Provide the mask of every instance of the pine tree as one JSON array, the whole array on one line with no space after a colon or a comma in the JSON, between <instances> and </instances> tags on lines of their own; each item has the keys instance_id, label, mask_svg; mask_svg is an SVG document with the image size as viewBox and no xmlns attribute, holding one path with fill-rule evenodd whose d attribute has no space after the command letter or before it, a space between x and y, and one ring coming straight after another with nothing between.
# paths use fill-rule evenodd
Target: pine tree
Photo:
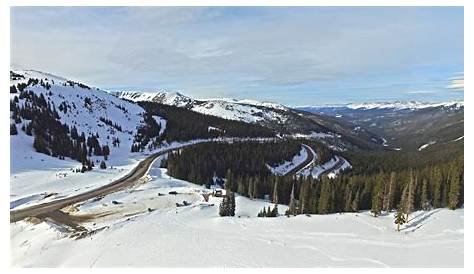
<instances>
[{"instance_id":1,"label":"pine tree","mask_svg":"<svg viewBox=\"0 0 474 274\"><path fill-rule=\"evenodd\" d=\"M237 192L241 194L245 195L246 191L245 193L245 188L244 183L242 177L239 177L237 181Z\"/></svg>"},{"instance_id":2,"label":"pine tree","mask_svg":"<svg viewBox=\"0 0 474 274\"><path fill-rule=\"evenodd\" d=\"M278 215L278 206L279 205L275 204L268 217L277 217Z\"/></svg>"},{"instance_id":3,"label":"pine tree","mask_svg":"<svg viewBox=\"0 0 474 274\"><path fill-rule=\"evenodd\" d=\"M15 124L14 123L10 125L10 135L17 135L18 133L17 129Z\"/></svg>"},{"instance_id":4,"label":"pine tree","mask_svg":"<svg viewBox=\"0 0 474 274\"><path fill-rule=\"evenodd\" d=\"M225 196L222 201L219 208L219 215L222 216L235 216L235 196L233 192L231 191L227 191Z\"/></svg>"},{"instance_id":5,"label":"pine tree","mask_svg":"<svg viewBox=\"0 0 474 274\"><path fill-rule=\"evenodd\" d=\"M278 189L279 177L277 176L275 176L274 187L273 191L273 195L272 202L275 204L279 203L278 202Z\"/></svg>"},{"instance_id":6,"label":"pine tree","mask_svg":"<svg viewBox=\"0 0 474 274\"><path fill-rule=\"evenodd\" d=\"M414 203L415 195L414 191L415 191L416 178L414 178L413 172L411 169L409 175L409 180L407 197L405 209L406 209L405 214L406 212L406 221L408 224L409 220L409 216L414 208Z\"/></svg>"},{"instance_id":7,"label":"pine tree","mask_svg":"<svg viewBox=\"0 0 474 274\"><path fill-rule=\"evenodd\" d=\"M330 206L331 192L331 186L329 180L325 179L323 179L320 196L318 203L318 214L327 214L331 212Z\"/></svg>"},{"instance_id":8,"label":"pine tree","mask_svg":"<svg viewBox=\"0 0 474 274\"><path fill-rule=\"evenodd\" d=\"M257 198L259 197L258 186L258 180L255 176L253 179L253 198Z\"/></svg>"},{"instance_id":9,"label":"pine tree","mask_svg":"<svg viewBox=\"0 0 474 274\"><path fill-rule=\"evenodd\" d=\"M230 192L229 195L229 216L235 216L235 210L236 206L235 201L235 196L234 192Z\"/></svg>"},{"instance_id":10,"label":"pine tree","mask_svg":"<svg viewBox=\"0 0 474 274\"><path fill-rule=\"evenodd\" d=\"M100 164L100 169L106 169L106 165L105 161L102 160Z\"/></svg>"},{"instance_id":11,"label":"pine tree","mask_svg":"<svg viewBox=\"0 0 474 274\"><path fill-rule=\"evenodd\" d=\"M428 181L425 179L423 179L421 193L420 201L421 207L425 211L430 209L430 204L428 196Z\"/></svg>"},{"instance_id":12,"label":"pine tree","mask_svg":"<svg viewBox=\"0 0 474 274\"><path fill-rule=\"evenodd\" d=\"M383 188L383 183L381 175L380 175L376 177L376 180L374 188L372 192L372 206L371 211L374 217L376 217L381 214L383 199L383 192L382 194Z\"/></svg>"},{"instance_id":13,"label":"pine tree","mask_svg":"<svg viewBox=\"0 0 474 274\"><path fill-rule=\"evenodd\" d=\"M254 185L254 181L252 177L249 177L248 179L248 183L247 194L249 198L254 199L253 192Z\"/></svg>"},{"instance_id":14,"label":"pine tree","mask_svg":"<svg viewBox=\"0 0 474 274\"><path fill-rule=\"evenodd\" d=\"M456 169L455 168L451 168L450 174L451 172L449 189L448 200L448 207L453 210L457 208L460 201L460 194L461 190L460 183L460 177Z\"/></svg>"},{"instance_id":15,"label":"pine tree","mask_svg":"<svg viewBox=\"0 0 474 274\"><path fill-rule=\"evenodd\" d=\"M230 169L227 169L226 176L225 189L229 191L233 190L234 186L233 185L233 178L232 173Z\"/></svg>"},{"instance_id":16,"label":"pine tree","mask_svg":"<svg viewBox=\"0 0 474 274\"><path fill-rule=\"evenodd\" d=\"M389 181L388 188L384 196L384 210L388 212L390 212L392 209L392 205L393 197L395 189L396 182L395 181L395 172L391 172Z\"/></svg>"},{"instance_id":17,"label":"pine tree","mask_svg":"<svg viewBox=\"0 0 474 274\"><path fill-rule=\"evenodd\" d=\"M400 231L400 225L403 225L406 221L406 220L404 216L404 211L403 213L402 207L398 207L397 213L395 215L395 223L397 226L397 231Z\"/></svg>"},{"instance_id":18,"label":"pine tree","mask_svg":"<svg viewBox=\"0 0 474 274\"><path fill-rule=\"evenodd\" d=\"M432 180L433 184L433 191L432 195L433 205L434 208L438 208L441 207L442 203L441 194L442 193L441 186L442 181L441 174L441 173L438 167L434 167L433 169L431 182Z\"/></svg>"},{"instance_id":19,"label":"pine tree","mask_svg":"<svg viewBox=\"0 0 474 274\"><path fill-rule=\"evenodd\" d=\"M359 191L357 191L355 196L352 202L351 209L354 212L358 212L359 210Z\"/></svg>"},{"instance_id":20,"label":"pine tree","mask_svg":"<svg viewBox=\"0 0 474 274\"><path fill-rule=\"evenodd\" d=\"M41 135L35 135L34 142L33 141L33 146L37 152L43 153L49 155L50 155L50 152L47 147L46 143L44 139Z\"/></svg>"},{"instance_id":21,"label":"pine tree","mask_svg":"<svg viewBox=\"0 0 474 274\"><path fill-rule=\"evenodd\" d=\"M295 217L297 213L296 204L296 199L294 197L294 185L293 183L290 196L290 200L289 207L287 211L287 215L295 215Z\"/></svg>"},{"instance_id":22,"label":"pine tree","mask_svg":"<svg viewBox=\"0 0 474 274\"><path fill-rule=\"evenodd\" d=\"M110 155L110 150L108 145L104 145L102 148L102 153L104 157L104 160L108 160L108 156Z\"/></svg>"}]
</instances>

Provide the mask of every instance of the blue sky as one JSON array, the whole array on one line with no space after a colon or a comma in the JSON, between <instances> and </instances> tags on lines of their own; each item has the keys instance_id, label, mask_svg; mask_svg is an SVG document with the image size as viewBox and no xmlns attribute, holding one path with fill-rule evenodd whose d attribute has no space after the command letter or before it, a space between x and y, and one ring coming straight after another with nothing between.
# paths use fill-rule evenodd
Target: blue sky
<instances>
[{"instance_id":1,"label":"blue sky","mask_svg":"<svg viewBox=\"0 0 474 274\"><path fill-rule=\"evenodd\" d=\"M107 89L160 90L180 91L195 98L224 97L247 98L280 102L289 105L308 105L374 101L410 100L439 101L463 99L464 59L464 12L462 7L177 7L12 7L11 12L11 65L41 70L72 78Z\"/></svg>"}]
</instances>

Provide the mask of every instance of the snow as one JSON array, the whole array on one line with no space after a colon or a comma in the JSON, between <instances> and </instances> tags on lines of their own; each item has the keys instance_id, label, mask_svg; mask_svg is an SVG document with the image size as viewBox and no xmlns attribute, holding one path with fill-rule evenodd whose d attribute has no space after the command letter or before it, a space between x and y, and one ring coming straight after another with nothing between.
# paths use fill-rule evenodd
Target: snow
<instances>
[{"instance_id":1,"label":"snow","mask_svg":"<svg viewBox=\"0 0 474 274\"><path fill-rule=\"evenodd\" d=\"M274 174L276 175L283 176L285 175L296 167L301 164L307 159L308 155L306 149L302 147L299 153L293 156L292 160L290 161L286 161L274 167L271 166L267 164L268 169Z\"/></svg>"},{"instance_id":2,"label":"snow","mask_svg":"<svg viewBox=\"0 0 474 274\"><path fill-rule=\"evenodd\" d=\"M254 123L265 120L276 121L282 122L286 121L286 117L282 114L276 112L272 110L258 107L251 105L235 103L221 100L210 100L197 104L193 105L192 110L201 113L214 116L217 116L225 119L241 121L250 123Z\"/></svg>"},{"instance_id":3,"label":"snow","mask_svg":"<svg viewBox=\"0 0 474 274\"><path fill-rule=\"evenodd\" d=\"M306 167L301 170L298 175L306 177L311 176L314 178L319 178L325 171L332 170L325 176L332 179L336 177L340 172L347 169L351 169L352 167L348 161L344 158L340 156L336 155L326 162L322 164L318 165L313 164Z\"/></svg>"},{"instance_id":4,"label":"snow","mask_svg":"<svg viewBox=\"0 0 474 274\"><path fill-rule=\"evenodd\" d=\"M340 138L341 136L337 134L331 133L319 132L315 132L313 131L309 134L304 134L298 133L291 135L291 137L296 138L302 138L315 139L334 138Z\"/></svg>"},{"instance_id":5,"label":"snow","mask_svg":"<svg viewBox=\"0 0 474 274\"><path fill-rule=\"evenodd\" d=\"M453 140L451 141L456 142L464 139L464 136L462 136Z\"/></svg>"},{"instance_id":6,"label":"snow","mask_svg":"<svg viewBox=\"0 0 474 274\"><path fill-rule=\"evenodd\" d=\"M437 141L431 141L423 145L418 148L418 151L421 151L425 149L429 146L437 143L435 142Z\"/></svg>"},{"instance_id":7,"label":"snow","mask_svg":"<svg viewBox=\"0 0 474 274\"><path fill-rule=\"evenodd\" d=\"M114 165L109 165L106 170L95 168L91 171L84 173L77 173L72 171L82 165L79 162L71 160L62 160L35 152L28 144L20 139L25 138L32 138L19 131L19 135L11 136L11 148L16 147L15 152L22 157L13 156L13 151L11 154L10 195L10 208L17 208L45 202L73 195L76 195L89 190L109 183L122 177L135 167L142 159L151 154L169 149L176 149L200 143L211 142L225 142L230 143L244 141L251 141L262 142L275 141L275 138L242 138L222 137L206 139L199 139L183 142L177 142L165 143L158 147L152 151L141 153L129 153L125 157L116 159L108 162ZM46 200L44 196L48 196Z\"/></svg>"},{"instance_id":8,"label":"snow","mask_svg":"<svg viewBox=\"0 0 474 274\"><path fill-rule=\"evenodd\" d=\"M211 126L208 126L208 132L215 131L221 132L225 132L225 130L215 127Z\"/></svg>"},{"instance_id":9,"label":"snow","mask_svg":"<svg viewBox=\"0 0 474 274\"><path fill-rule=\"evenodd\" d=\"M160 126L160 130L159 135L162 135L166 129L167 121L167 120L159 116L152 116L159 125Z\"/></svg>"},{"instance_id":10,"label":"snow","mask_svg":"<svg viewBox=\"0 0 474 274\"><path fill-rule=\"evenodd\" d=\"M134 167L143 156L139 154L123 156L115 155L108 161L108 168L104 170L97 168L85 173L77 173L72 171L77 168L81 168L81 164L74 160L67 159L63 160L43 154L37 153L32 147L33 137L26 135L23 131L19 130L18 135L10 136L10 147L11 151L10 155L10 207L14 208L29 205L40 202L45 202L44 198L45 194L52 194L48 199L56 199L78 193L109 183L114 180L123 176Z\"/></svg>"},{"instance_id":11,"label":"snow","mask_svg":"<svg viewBox=\"0 0 474 274\"><path fill-rule=\"evenodd\" d=\"M136 102L141 101L150 101L180 107L184 107L200 113L220 117L225 119L241 121L251 123L255 123L261 121L276 121L282 123L287 119L285 115L275 111L287 110L289 109L279 104L268 102L261 102L247 99L241 100L222 98L200 99L196 100L192 98L176 92L167 92L163 91L155 92L124 91L112 93L118 97Z\"/></svg>"},{"instance_id":12,"label":"snow","mask_svg":"<svg viewBox=\"0 0 474 274\"><path fill-rule=\"evenodd\" d=\"M84 132L86 137L90 134L98 133L101 145L108 144L111 152L107 161L107 170L96 169L85 174L72 172L81 166L79 162L69 159L61 160L57 158L38 153L33 148L33 137L26 135L20 128L22 124L17 124L18 135L10 136L10 191L11 207L19 207L45 201L45 195L51 200L85 191L88 189L108 183L122 176L132 169L144 155L138 153L130 154L130 149L136 129L143 123L142 115L144 110L136 104L125 101L114 96L105 91L93 87L89 89L78 86L63 85L68 81L64 78L43 72L28 70L13 71L26 77L24 79L12 80L11 84L25 83L30 78L41 79L51 85L50 91L40 85L28 86L26 90L43 95L47 101L54 105L59 114L61 123L65 123L70 126L76 126L78 133ZM121 126L122 132L100 121L101 116ZM63 102L69 105L67 113L60 111L58 106ZM91 160L98 166L103 156L92 156ZM166 127L166 121L156 115L155 119L159 120L163 131ZM114 137L120 139L120 145L115 147L111 144ZM87 105L84 101L86 97L90 98L91 104ZM10 98L16 97L20 93L10 94ZM25 100L20 98L19 104L23 105Z\"/></svg>"},{"instance_id":13,"label":"snow","mask_svg":"<svg viewBox=\"0 0 474 274\"><path fill-rule=\"evenodd\" d=\"M311 106L312 105L304 106L300 106L294 107L298 109L305 108L321 109L324 108L344 108L365 110L378 109L391 109L402 110L407 109L414 110L427 108L438 107L444 107L449 108L460 109L464 107L464 101L452 101L435 103L412 101L403 102L401 101L395 101L393 102L372 102L360 103L338 104L329 105ZM340 117L340 115L335 117Z\"/></svg>"},{"instance_id":14,"label":"snow","mask_svg":"<svg viewBox=\"0 0 474 274\"><path fill-rule=\"evenodd\" d=\"M70 214L108 213L82 224L90 230L96 229L96 233L81 239L72 239L60 226L45 222L34 225L25 221L10 224L12 266L29 267L227 267L462 267L464 263L464 209L455 210L441 209L426 212L420 211L412 214L410 223L403 226L400 232L395 231L393 213L375 218L368 212L339 214L268 218L256 218L257 213L264 207L272 206L267 201L236 196L236 217L219 217L218 208L221 198L211 197L208 203L204 201L202 194L211 191L197 185L168 177L165 169L159 168L157 163L151 170L151 181L138 187L111 194L100 200L86 202L78 207L78 211ZM188 206L175 207L184 200L190 202ZM279 204L279 212L283 213L287 207ZM176 191L178 195L168 195L170 190Z\"/></svg>"},{"instance_id":15,"label":"snow","mask_svg":"<svg viewBox=\"0 0 474 274\"><path fill-rule=\"evenodd\" d=\"M255 106L259 106L276 109L281 110L287 110L289 109L285 106L281 104L273 102L261 101L259 101L251 99L240 99L240 100L232 98L206 98L204 99L198 99L201 101L225 101L223 102L242 104Z\"/></svg>"},{"instance_id":16,"label":"snow","mask_svg":"<svg viewBox=\"0 0 474 274\"><path fill-rule=\"evenodd\" d=\"M336 177L340 172L348 169L352 169L352 165L345 159L339 156L334 156L336 157L338 161L342 161L342 163L339 167L328 173L328 178L332 179Z\"/></svg>"}]
</instances>

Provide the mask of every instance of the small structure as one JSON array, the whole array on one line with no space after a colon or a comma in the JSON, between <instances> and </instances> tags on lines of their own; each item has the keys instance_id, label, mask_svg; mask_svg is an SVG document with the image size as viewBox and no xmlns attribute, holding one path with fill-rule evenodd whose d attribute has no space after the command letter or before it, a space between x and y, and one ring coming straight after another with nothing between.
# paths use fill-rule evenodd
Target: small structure
<instances>
[{"instance_id":1,"label":"small structure","mask_svg":"<svg viewBox=\"0 0 474 274\"><path fill-rule=\"evenodd\" d=\"M226 195L226 194L225 190L221 189L214 189L213 193L211 194L215 197L225 197Z\"/></svg>"}]
</instances>

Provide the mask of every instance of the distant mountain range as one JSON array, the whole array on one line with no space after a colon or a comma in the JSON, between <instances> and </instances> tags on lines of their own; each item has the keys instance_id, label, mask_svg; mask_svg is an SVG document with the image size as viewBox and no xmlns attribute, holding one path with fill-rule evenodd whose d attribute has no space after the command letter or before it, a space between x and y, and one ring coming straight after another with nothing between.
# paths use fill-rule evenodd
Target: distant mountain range
<instances>
[{"instance_id":1,"label":"distant mountain range","mask_svg":"<svg viewBox=\"0 0 474 274\"><path fill-rule=\"evenodd\" d=\"M130 142L136 132L136 126L143 124L142 116L143 110L135 103L144 102L151 102L180 108L203 114L219 117L224 119L256 124L269 128L281 136L297 138L314 138L324 141L332 148L345 149L353 147L369 149L416 149L427 143L440 144L461 138L464 133L464 103L460 101L440 103L404 102L364 103L297 107L293 108L272 102L262 102L248 99L240 100L225 98L196 99L177 92L158 91L154 92L126 91L110 92L95 88L47 73L31 70L12 71L10 76L12 85L27 83L30 79L41 79L52 86L52 101L57 107L62 104L70 105L77 108L85 106L83 101L86 96L93 100L97 98L97 106L90 109L73 109L73 113L66 113L64 119L75 119L83 116L77 122L67 121L68 125L74 124L82 131L90 134L104 130L101 119L112 125L126 125L124 131L129 136L120 138ZM38 93L50 94L41 85L27 88ZM119 109L121 113L111 114L110 109ZM108 134L99 134L102 143L108 140L102 138ZM80 121L88 121L83 126ZM132 109L133 119L129 116ZM127 117L118 117L123 114ZM95 117L91 121L91 115Z\"/></svg>"}]
</instances>

